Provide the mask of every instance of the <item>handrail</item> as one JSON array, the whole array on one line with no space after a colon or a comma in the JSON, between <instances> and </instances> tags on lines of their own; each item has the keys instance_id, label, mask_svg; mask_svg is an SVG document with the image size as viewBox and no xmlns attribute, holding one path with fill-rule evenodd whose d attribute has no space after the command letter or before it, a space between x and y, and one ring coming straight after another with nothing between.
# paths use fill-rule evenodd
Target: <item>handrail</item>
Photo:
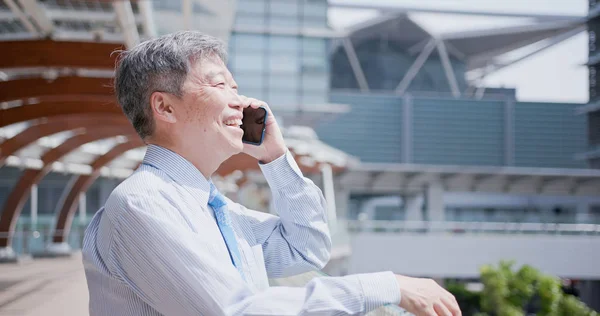
<instances>
[{"instance_id":1,"label":"handrail","mask_svg":"<svg viewBox=\"0 0 600 316\"><path fill-rule=\"evenodd\" d=\"M348 220L347 224L350 232L372 232L415 233L450 233L454 234L483 233L500 233L523 234L549 234L553 235L558 234L581 235L600 235L600 225L596 224L586 224L582 223L576 224L552 223L530 223L508 222L468 222L446 221L441 222L431 221L398 221L376 220Z\"/></svg>"}]
</instances>

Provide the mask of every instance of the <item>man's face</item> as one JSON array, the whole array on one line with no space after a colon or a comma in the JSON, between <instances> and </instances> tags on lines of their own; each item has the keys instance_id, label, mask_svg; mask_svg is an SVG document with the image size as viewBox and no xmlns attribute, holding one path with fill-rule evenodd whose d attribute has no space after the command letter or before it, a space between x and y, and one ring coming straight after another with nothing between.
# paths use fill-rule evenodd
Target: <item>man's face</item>
<instances>
[{"instance_id":1,"label":"man's face","mask_svg":"<svg viewBox=\"0 0 600 316\"><path fill-rule=\"evenodd\" d=\"M194 64L183 85L183 96L178 107L183 108L183 117L178 114L178 120L183 126L183 132L181 137L189 137L191 141L198 140L199 150L212 150L219 157L225 159L242 151L243 147L242 139L243 131L240 127L243 117L242 104L237 92L237 85L223 62L218 58L209 58Z\"/></svg>"}]
</instances>

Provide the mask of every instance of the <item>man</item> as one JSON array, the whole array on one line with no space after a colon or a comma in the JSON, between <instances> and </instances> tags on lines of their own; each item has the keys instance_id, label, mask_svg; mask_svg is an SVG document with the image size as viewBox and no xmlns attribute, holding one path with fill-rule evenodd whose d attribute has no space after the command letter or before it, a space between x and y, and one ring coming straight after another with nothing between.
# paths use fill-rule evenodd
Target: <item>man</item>
<instances>
[{"instance_id":1,"label":"man","mask_svg":"<svg viewBox=\"0 0 600 316\"><path fill-rule=\"evenodd\" d=\"M270 111L264 102L238 95L236 84L225 64L226 53L220 40L196 32L184 31L149 40L124 53L116 68L115 89L119 103L138 133L149 144L142 166L112 192L105 205L95 216L86 231L83 249L83 258L90 295L90 315L323 315L364 314L384 304L397 304L418 315L460 315L455 298L432 281L395 275L390 272L313 279L305 288L269 287L268 278L284 277L322 268L328 262L331 243L326 221L324 199L318 187L304 177L286 147L274 116L269 112L264 143L260 146L244 144L240 127L243 108L264 106ZM273 203L280 217L250 210L223 197L209 179L223 161L242 151L257 159L272 191Z\"/></svg>"}]
</instances>

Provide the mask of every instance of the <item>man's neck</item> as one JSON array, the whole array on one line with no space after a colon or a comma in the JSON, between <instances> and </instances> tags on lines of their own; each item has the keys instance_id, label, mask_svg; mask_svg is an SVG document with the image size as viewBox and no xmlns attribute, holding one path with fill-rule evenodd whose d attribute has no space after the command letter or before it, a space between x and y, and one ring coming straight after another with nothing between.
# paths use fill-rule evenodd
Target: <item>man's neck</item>
<instances>
[{"instance_id":1,"label":"man's neck","mask_svg":"<svg viewBox=\"0 0 600 316\"><path fill-rule=\"evenodd\" d=\"M215 155L214 151L206 150L208 147L200 143L195 143L194 145L186 144L180 144L162 139L153 138L146 140L148 144L156 145L170 150L176 153L194 165L207 180L208 180L221 164L223 161L219 161Z\"/></svg>"}]
</instances>

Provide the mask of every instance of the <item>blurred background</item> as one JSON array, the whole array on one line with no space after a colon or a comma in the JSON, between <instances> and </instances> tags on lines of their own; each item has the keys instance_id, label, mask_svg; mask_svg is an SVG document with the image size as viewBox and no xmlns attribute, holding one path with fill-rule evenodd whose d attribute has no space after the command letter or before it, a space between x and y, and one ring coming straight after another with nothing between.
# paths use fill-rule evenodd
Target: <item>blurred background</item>
<instances>
[{"instance_id":1,"label":"blurred background","mask_svg":"<svg viewBox=\"0 0 600 316\"><path fill-rule=\"evenodd\" d=\"M387 270L406 275L433 278L456 294L465 315L589 315L600 309L600 89L600 57L595 40L600 29L600 7L595 0L438 0L236 0L1 0L0 5L0 262L0 315L87 315L88 295L79 251L85 226L117 185L137 168L146 150L115 103L111 88L116 49L125 49L147 39L183 29L199 30L221 38L229 47L228 65L242 94L267 101L284 128L285 141L305 174L321 187L328 203L328 217L333 239L332 260L322 272L271 281L275 284L299 286L319 274L340 275ZM225 162L213 178L223 193L250 208L272 213L269 188L253 160L240 154ZM403 315L398 307L378 309L373 315Z\"/></svg>"}]
</instances>

